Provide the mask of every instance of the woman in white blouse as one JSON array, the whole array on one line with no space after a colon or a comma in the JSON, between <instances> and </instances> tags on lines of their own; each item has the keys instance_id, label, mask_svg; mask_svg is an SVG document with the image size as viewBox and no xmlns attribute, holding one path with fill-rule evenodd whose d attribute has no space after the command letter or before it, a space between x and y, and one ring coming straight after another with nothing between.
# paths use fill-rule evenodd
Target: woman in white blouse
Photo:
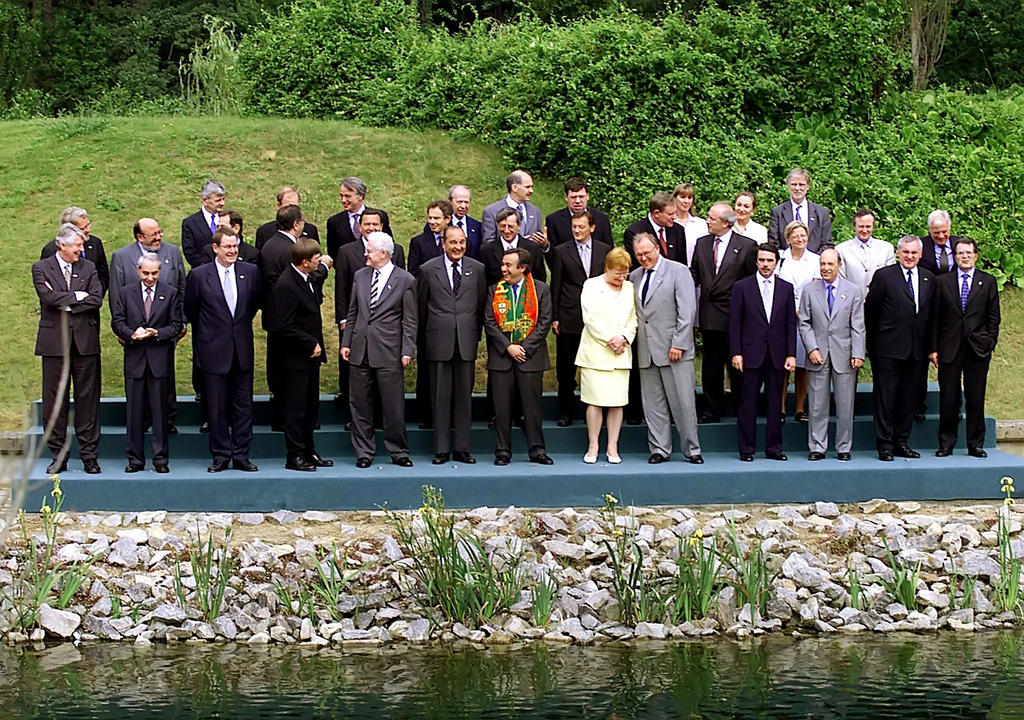
<instances>
[{"instance_id":1,"label":"woman in white blouse","mask_svg":"<svg viewBox=\"0 0 1024 720\"><path fill-rule=\"evenodd\" d=\"M798 221L792 221L785 227L784 236L788 247L780 252L780 258L776 271L777 276L793 285L797 310L799 309L801 293L804 288L812 279L821 277L819 255L807 250L808 234L806 226ZM808 388L807 353L797 332L796 345L795 395L796 403L794 419L805 424L809 420L804 408ZM786 397L789 382L788 373L783 384L782 413L785 417Z\"/></svg>"},{"instance_id":2,"label":"woman in white blouse","mask_svg":"<svg viewBox=\"0 0 1024 720\"><path fill-rule=\"evenodd\" d=\"M734 208L737 219L732 229L737 233L754 241L759 245L768 241L767 227L751 219L753 213L756 208L756 198L752 192L742 192L735 197Z\"/></svg>"},{"instance_id":3,"label":"woman in white blouse","mask_svg":"<svg viewBox=\"0 0 1024 720\"><path fill-rule=\"evenodd\" d=\"M687 245L687 264L691 258L697 239L709 234L708 226L705 220L693 214L692 210L695 200L695 194L693 185L689 183L682 183L677 185L673 193L676 209L676 223L683 226Z\"/></svg>"}]
</instances>

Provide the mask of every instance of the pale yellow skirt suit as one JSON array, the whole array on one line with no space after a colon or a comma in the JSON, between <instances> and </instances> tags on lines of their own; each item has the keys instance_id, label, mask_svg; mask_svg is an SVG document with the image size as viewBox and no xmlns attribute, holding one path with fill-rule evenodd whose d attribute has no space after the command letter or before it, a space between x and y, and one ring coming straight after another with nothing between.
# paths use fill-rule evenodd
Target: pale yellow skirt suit
<instances>
[{"instance_id":1,"label":"pale yellow skirt suit","mask_svg":"<svg viewBox=\"0 0 1024 720\"><path fill-rule=\"evenodd\" d=\"M585 404L602 407L622 407L628 403L629 374L632 363L631 347L637 330L634 286L629 280L624 281L621 289L616 291L607 284L602 274L585 281L581 295L581 304L584 327L575 363L581 370L581 399ZM626 338L628 344L624 353L617 355L606 345L610 340L620 335Z\"/></svg>"}]
</instances>

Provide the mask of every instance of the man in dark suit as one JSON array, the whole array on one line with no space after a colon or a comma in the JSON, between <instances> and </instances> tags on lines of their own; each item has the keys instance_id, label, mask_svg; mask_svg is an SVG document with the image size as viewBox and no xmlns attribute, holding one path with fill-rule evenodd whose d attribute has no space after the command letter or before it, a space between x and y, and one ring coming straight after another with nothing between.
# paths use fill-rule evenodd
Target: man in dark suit
<instances>
[{"instance_id":1,"label":"man in dark suit","mask_svg":"<svg viewBox=\"0 0 1024 720\"><path fill-rule=\"evenodd\" d=\"M601 211L588 207L589 197L589 189L586 181L576 176L567 180L564 184L566 207L549 214L545 221L549 243L552 248L575 239L571 227L571 219L583 211L590 212L594 229L591 235L594 241L605 244L610 247L614 245L609 218Z\"/></svg>"},{"instance_id":2,"label":"man in dark suit","mask_svg":"<svg viewBox=\"0 0 1024 720\"><path fill-rule=\"evenodd\" d=\"M766 458L783 461L788 459L782 450L781 400L783 378L796 367L796 314L794 290L792 285L774 274L779 255L778 247L769 241L757 249L757 274L738 280L733 287L729 316L730 345L733 366L741 375L741 390L737 420L738 447L740 459L746 462L752 461L756 447L756 421L758 396L763 385L766 397Z\"/></svg>"},{"instance_id":3,"label":"man in dark suit","mask_svg":"<svg viewBox=\"0 0 1024 720\"><path fill-rule=\"evenodd\" d=\"M448 197L453 209L451 225L462 230L466 236L466 254L474 259L478 258L481 242L482 229L480 221L469 216L471 200L471 191L466 185L455 185L450 188Z\"/></svg>"},{"instance_id":4,"label":"man in dark suit","mask_svg":"<svg viewBox=\"0 0 1024 720\"><path fill-rule=\"evenodd\" d=\"M217 225L219 229L229 229L235 234L239 241L238 260L258 265L260 252L257 247L245 241L243 234L244 218L239 212L233 209L224 209L217 215ZM203 247L202 254L204 262L213 262L216 257L211 244Z\"/></svg>"},{"instance_id":5,"label":"man in dark suit","mask_svg":"<svg viewBox=\"0 0 1024 720\"><path fill-rule=\"evenodd\" d=\"M353 279L356 272L366 266L366 238L373 232L383 232L383 211L373 208L364 208L359 219L360 241L345 244L340 247L335 258L335 321L338 328L339 342L344 332L348 314ZM338 391L333 401L344 408L348 408L349 364L342 357L339 362L339 380ZM396 244L391 260L395 266L404 269L406 265L403 247Z\"/></svg>"},{"instance_id":6,"label":"man in dark suit","mask_svg":"<svg viewBox=\"0 0 1024 720\"><path fill-rule=\"evenodd\" d=\"M487 288L483 264L466 256L466 237L461 229L449 226L444 232L444 256L430 260L421 266L421 274L417 281L421 333L430 339L418 359L419 364L429 366L431 376L434 441L435 453L432 464L444 464L452 455L453 445L455 462L476 463L470 452L471 403L477 347L481 335ZM449 432L454 424L454 433Z\"/></svg>"},{"instance_id":7,"label":"man in dark suit","mask_svg":"<svg viewBox=\"0 0 1024 720\"><path fill-rule=\"evenodd\" d=\"M483 211L481 221L482 246L500 239L500 232L497 226L499 213L504 209L509 208L515 211L519 220L520 230L523 237L537 244L541 249L546 251L548 244L547 234L542 225L543 215L538 207L529 202L535 189L532 177L523 170L515 170L506 177L507 196L487 206Z\"/></svg>"},{"instance_id":8,"label":"man in dark suit","mask_svg":"<svg viewBox=\"0 0 1024 720\"><path fill-rule=\"evenodd\" d=\"M580 210L571 219L572 242L556 244L551 252L552 329L556 335L556 372L558 391L558 427L567 427L578 414L578 402L575 394L576 382L576 368L575 361L583 331L583 320L580 299L584 282L603 273L605 257L612 246L594 239L595 219L591 210Z\"/></svg>"},{"instance_id":9,"label":"man in dark suit","mask_svg":"<svg viewBox=\"0 0 1024 720\"><path fill-rule=\"evenodd\" d=\"M531 253L521 247L505 250L502 259L502 280L489 289L489 303L483 312L488 354L487 367L496 413L496 444L494 465L507 466L511 458L511 432L513 395L518 392L524 415L524 428L531 462L546 465L554 464L546 450L542 428L541 403L544 371L550 368L547 346L547 335L551 325L552 311L550 292L546 284L530 276Z\"/></svg>"},{"instance_id":10,"label":"man in dark suit","mask_svg":"<svg viewBox=\"0 0 1024 720\"><path fill-rule=\"evenodd\" d=\"M160 280L163 259L155 253L146 252L136 260L137 280L123 284L112 306L112 329L116 336L123 341L126 407L126 454L128 461L125 473L139 472L145 468L144 441L147 411L152 425L153 468L158 473L168 473L168 382L174 360L174 343L183 328L182 305L176 288Z\"/></svg>"},{"instance_id":11,"label":"man in dark suit","mask_svg":"<svg viewBox=\"0 0 1024 720\"><path fill-rule=\"evenodd\" d=\"M69 375L75 398L75 431L85 472L93 475L101 472L98 462L100 383L100 354L97 309L101 306L103 293L94 263L81 258L84 242L81 229L69 223L61 225L56 237L58 250L55 255L37 261L32 267L33 284L40 301L40 316L35 351L42 359L43 425L54 424L47 442L53 459L47 468L47 474L63 472L68 466L63 449L66 439L69 388L66 384L59 399L65 348L62 339L62 324L69 324Z\"/></svg>"},{"instance_id":12,"label":"man in dark suit","mask_svg":"<svg viewBox=\"0 0 1024 720\"><path fill-rule=\"evenodd\" d=\"M906 235L899 241L896 264L875 271L865 301L865 321L868 351L872 364L874 409L877 453L880 460L892 461L894 457L917 458L920 454L908 446L918 388L915 380L920 377L921 365L927 362L930 345L932 307L934 303L934 275L919 266L922 243L916 236Z\"/></svg>"},{"instance_id":13,"label":"man in dark suit","mask_svg":"<svg viewBox=\"0 0 1024 720\"><path fill-rule=\"evenodd\" d=\"M724 385L724 373L728 367L734 406L740 386L740 375L730 364L729 331L730 306L733 286L740 279L753 275L756 271L757 246L755 242L731 231L737 217L728 203L716 203L709 209L707 221L710 234L698 240L692 259L691 270L695 284L700 288L698 316L703 342L703 350L701 384L705 405L700 421L704 423L717 423L726 412Z\"/></svg>"},{"instance_id":14,"label":"man in dark suit","mask_svg":"<svg viewBox=\"0 0 1024 720\"><path fill-rule=\"evenodd\" d=\"M683 227L675 222L676 205L673 196L666 192L658 191L653 194L649 202L649 215L631 225L624 231L623 244L630 256L632 269L640 267L633 249L633 237L640 233L651 233L659 243L660 256L685 264L687 255L686 246L688 240L685 236Z\"/></svg>"},{"instance_id":15,"label":"man in dark suit","mask_svg":"<svg viewBox=\"0 0 1024 720\"><path fill-rule=\"evenodd\" d=\"M784 230L791 221L798 220L808 228L808 241L807 250L818 254L822 248L833 246L831 212L826 208L805 199L809 189L809 174L804 168L793 168L787 176L786 182L791 198L772 209L768 231L768 240L775 243L784 249L786 245Z\"/></svg>"},{"instance_id":16,"label":"man in dark suit","mask_svg":"<svg viewBox=\"0 0 1024 720\"><path fill-rule=\"evenodd\" d=\"M281 274L273 290L275 310L278 322L271 334L275 336L275 343L280 350L279 360L282 368L280 391L282 395L281 409L286 451L286 469L298 471L315 471L318 467L333 467L333 461L320 456L315 449L314 430L318 423L320 366L327 362L320 309L323 300L322 283L315 280L314 275L322 268L320 244L310 238L299 238L291 249L292 263Z\"/></svg>"},{"instance_id":17,"label":"man in dark suit","mask_svg":"<svg viewBox=\"0 0 1024 720\"><path fill-rule=\"evenodd\" d=\"M327 250L329 255L336 259L342 247L362 237L361 218L365 208L365 198L368 191L365 182L357 177L346 177L339 186L339 197L343 210L329 218L326 223L327 235ZM383 231L393 237L387 213L381 210L377 210Z\"/></svg>"},{"instance_id":18,"label":"man in dark suit","mask_svg":"<svg viewBox=\"0 0 1024 720\"><path fill-rule=\"evenodd\" d=\"M957 270L939 275L935 281L935 305L936 329L929 358L939 368L940 408L937 457L950 456L957 437L961 399L961 380L966 404L966 442L968 455L983 458L988 456L984 448L985 433L984 406L988 370L992 353L997 343L1001 314L996 280L993 276L976 268L978 254L977 243L969 238L957 238L954 248Z\"/></svg>"},{"instance_id":19,"label":"man in dark suit","mask_svg":"<svg viewBox=\"0 0 1024 720\"><path fill-rule=\"evenodd\" d=\"M257 266L237 260L238 238L229 231L220 228L212 238L216 260L193 269L186 280L185 311L188 320L192 322L196 363L201 373L208 414L210 451L212 459L208 472L219 472L231 468L252 472L258 469L250 460L252 440L252 401L254 358L252 321L260 305L261 279Z\"/></svg>"},{"instance_id":20,"label":"man in dark suit","mask_svg":"<svg viewBox=\"0 0 1024 720\"><path fill-rule=\"evenodd\" d=\"M104 246L100 237L91 234L91 222L85 209L77 207L67 207L61 214L59 224L69 223L75 226L82 232L84 240L83 251L81 258L94 262L103 293L107 292L110 282L110 275ZM44 259L57 253L58 247L55 239L45 244L41 252L40 259ZM98 309L96 315L98 319Z\"/></svg>"},{"instance_id":21,"label":"man in dark suit","mask_svg":"<svg viewBox=\"0 0 1024 720\"><path fill-rule=\"evenodd\" d=\"M505 252L510 249L521 248L529 252L531 259L531 273L535 279L542 281L546 280L545 258L544 250L534 242L522 236L520 232L519 216L516 210L509 208L500 208L495 217L499 238L493 242L485 242L481 247L479 260L484 264L489 285L494 285L502 279L502 259Z\"/></svg>"},{"instance_id":22,"label":"man in dark suit","mask_svg":"<svg viewBox=\"0 0 1024 720\"><path fill-rule=\"evenodd\" d=\"M290 205L301 206L301 199L297 190L290 186L284 186L277 191L276 198L276 209L279 210L283 207ZM269 238L276 234L277 230L276 217L274 221L268 222L258 227L255 236L255 249L260 250ZM317 226L310 222L305 222L302 236L311 238L320 243L320 239ZM237 232L240 239L242 235L240 227ZM242 256L242 250L240 250L240 259L245 260Z\"/></svg>"},{"instance_id":23,"label":"man in dark suit","mask_svg":"<svg viewBox=\"0 0 1024 720\"><path fill-rule=\"evenodd\" d=\"M394 465L412 467L404 417L404 370L411 362L415 349L417 318L417 304L415 280L411 274L391 263L394 241L386 233L376 232L367 236L367 267L355 272L347 319L340 349L341 358L350 363L350 409L352 420L352 439L358 469L369 467L376 452L373 416L375 390L382 409L385 447Z\"/></svg>"},{"instance_id":24,"label":"man in dark suit","mask_svg":"<svg viewBox=\"0 0 1024 720\"><path fill-rule=\"evenodd\" d=\"M190 267L196 267L204 263L202 249L205 245L209 245L213 234L217 228L217 217L223 208L226 200L226 191L222 184L213 180L207 180L203 185L201 191L201 207L199 211L184 218L181 227L181 248Z\"/></svg>"}]
</instances>

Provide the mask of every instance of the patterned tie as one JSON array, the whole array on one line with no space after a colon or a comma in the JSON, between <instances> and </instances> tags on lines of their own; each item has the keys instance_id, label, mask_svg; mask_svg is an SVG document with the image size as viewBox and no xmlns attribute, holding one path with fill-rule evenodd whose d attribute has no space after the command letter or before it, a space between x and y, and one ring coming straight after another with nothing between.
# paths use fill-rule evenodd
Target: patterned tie
<instances>
[{"instance_id":1,"label":"patterned tie","mask_svg":"<svg viewBox=\"0 0 1024 720\"><path fill-rule=\"evenodd\" d=\"M802 222L801 213L800 214L801 207L800 205L796 205L795 210L795 220L801 222Z\"/></svg>"},{"instance_id":2,"label":"patterned tie","mask_svg":"<svg viewBox=\"0 0 1024 720\"><path fill-rule=\"evenodd\" d=\"M646 270L644 282L641 293L641 304L644 305L646 304L646 298L648 290L650 284L650 280L653 274L653 268Z\"/></svg>"},{"instance_id":3,"label":"patterned tie","mask_svg":"<svg viewBox=\"0 0 1024 720\"><path fill-rule=\"evenodd\" d=\"M217 215L211 215L211 219L210 226L211 235L216 232L217 228Z\"/></svg>"},{"instance_id":4,"label":"patterned tie","mask_svg":"<svg viewBox=\"0 0 1024 720\"><path fill-rule=\"evenodd\" d=\"M232 316L234 316L236 308L236 299L233 285L231 281L231 269L227 267L224 271L223 284L224 294L227 305Z\"/></svg>"},{"instance_id":5,"label":"patterned tie","mask_svg":"<svg viewBox=\"0 0 1024 720\"><path fill-rule=\"evenodd\" d=\"M949 258L948 247L942 244L940 252L940 259L939 266L940 272L943 272L950 268L949 262Z\"/></svg>"},{"instance_id":6,"label":"patterned tie","mask_svg":"<svg viewBox=\"0 0 1024 720\"><path fill-rule=\"evenodd\" d=\"M663 255L667 256L668 251L665 239L665 233L664 228L659 227L658 232L659 242L661 247L661 251Z\"/></svg>"},{"instance_id":7,"label":"patterned tie","mask_svg":"<svg viewBox=\"0 0 1024 720\"><path fill-rule=\"evenodd\" d=\"M715 272L717 272L719 263L718 256L719 248L721 241L721 237L716 237L714 241L713 248L713 264Z\"/></svg>"},{"instance_id":8,"label":"patterned tie","mask_svg":"<svg viewBox=\"0 0 1024 720\"><path fill-rule=\"evenodd\" d=\"M358 240L362 238L361 231L359 223L360 223L361 215L359 214L355 214L351 216L352 220L352 229L353 237Z\"/></svg>"},{"instance_id":9,"label":"patterned tie","mask_svg":"<svg viewBox=\"0 0 1024 720\"><path fill-rule=\"evenodd\" d=\"M71 290L71 267L68 263L63 266L63 274L68 290Z\"/></svg>"},{"instance_id":10,"label":"patterned tie","mask_svg":"<svg viewBox=\"0 0 1024 720\"><path fill-rule=\"evenodd\" d=\"M458 296L462 280L462 275L459 266L457 262L452 262L452 287L454 295Z\"/></svg>"},{"instance_id":11,"label":"patterned tie","mask_svg":"<svg viewBox=\"0 0 1024 720\"><path fill-rule=\"evenodd\" d=\"M770 322L772 307L772 287L770 278L764 278L763 280L762 299L766 317Z\"/></svg>"},{"instance_id":12,"label":"patterned tie","mask_svg":"<svg viewBox=\"0 0 1024 720\"><path fill-rule=\"evenodd\" d=\"M907 269L906 273L908 288L912 299L915 305L915 310L917 304L913 286L912 277L912 269Z\"/></svg>"},{"instance_id":13,"label":"patterned tie","mask_svg":"<svg viewBox=\"0 0 1024 720\"><path fill-rule=\"evenodd\" d=\"M518 212L521 226L525 225L526 219L526 211L525 204L518 204Z\"/></svg>"},{"instance_id":14,"label":"patterned tie","mask_svg":"<svg viewBox=\"0 0 1024 720\"><path fill-rule=\"evenodd\" d=\"M370 291L370 309L373 310L378 302L379 296L379 285L380 271L375 268L373 275Z\"/></svg>"},{"instance_id":15,"label":"patterned tie","mask_svg":"<svg viewBox=\"0 0 1024 720\"><path fill-rule=\"evenodd\" d=\"M152 294L153 292L151 287L147 287L145 291L144 307L145 319L148 322L150 318L153 300Z\"/></svg>"},{"instance_id":16,"label":"patterned tie","mask_svg":"<svg viewBox=\"0 0 1024 720\"><path fill-rule=\"evenodd\" d=\"M834 306L834 286L831 284L827 284L827 298L828 312L830 316L833 314Z\"/></svg>"},{"instance_id":17,"label":"patterned tie","mask_svg":"<svg viewBox=\"0 0 1024 720\"><path fill-rule=\"evenodd\" d=\"M589 274L590 270L589 247L586 243L578 244L580 260L584 270Z\"/></svg>"},{"instance_id":18,"label":"patterned tie","mask_svg":"<svg viewBox=\"0 0 1024 720\"><path fill-rule=\"evenodd\" d=\"M962 274L962 283L960 295L961 307L962 311L965 311L969 290L969 276L966 274Z\"/></svg>"},{"instance_id":19,"label":"patterned tie","mask_svg":"<svg viewBox=\"0 0 1024 720\"><path fill-rule=\"evenodd\" d=\"M459 229L464 230L463 222L465 222L460 218L456 220L456 225Z\"/></svg>"}]
</instances>

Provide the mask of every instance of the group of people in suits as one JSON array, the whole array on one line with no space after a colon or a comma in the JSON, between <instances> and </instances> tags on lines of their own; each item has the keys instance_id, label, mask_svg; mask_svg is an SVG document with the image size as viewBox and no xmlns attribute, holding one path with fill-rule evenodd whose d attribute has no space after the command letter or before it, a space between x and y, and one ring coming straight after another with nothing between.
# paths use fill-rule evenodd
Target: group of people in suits
<instances>
[{"instance_id":1,"label":"group of people in suits","mask_svg":"<svg viewBox=\"0 0 1024 720\"><path fill-rule=\"evenodd\" d=\"M144 432L151 427L153 470L167 473L175 403L174 349L192 324L193 380L209 435L212 473L232 468L252 472L254 344L253 320L261 310L273 428L283 432L287 469L308 472L333 465L315 447L321 366L328 361L321 318L324 280L335 271L334 311L340 340L337 401L348 407L356 467L370 467L376 454L375 426L382 423L385 449L394 465L411 467L404 403L404 371L417 357L416 410L421 427L434 428L434 463L471 463L470 424L477 347L483 335L497 466L511 463L511 425L522 424L530 461L549 465L540 413L544 371L550 368L547 335L555 332L558 426L570 426L584 404L588 443L583 462L597 462L602 425L607 430L606 459L616 465L621 424L646 421L651 464L672 459L674 426L685 461L703 463L698 427L736 412L739 458L753 461L758 397L766 395L766 458L786 461L781 439L789 372L797 371L797 421L808 422L808 460L826 457L831 400L836 407L836 457L850 460L857 372L870 357L873 379L878 458L918 457L908 443L912 423L923 411L929 359L940 370L939 456L950 455L956 441L963 386L968 454L984 457L984 398L989 360L998 338L999 306L996 279L977 268L977 243L950 234L950 215L938 209L928 217L928 237L904 236L897 248L873 236L875 215L867 209L854 215L854 237L833 247L831 213L808 199L810 174L796 167L785 180L791 197L773 209L767 227L752 220L757 198L749 191L710 206L705 219L695 215L692 184L651 195L646 216L627 226L621 247L615 247L608 216L589 206L589 185L577 177L564 183L566 206L544 217L531 201L534 180L522 169L507 176L505 197L485 207L480 221L469 216L472 194L463 184L427 206L424 231L410 240L408 254L395 242L387 212L366 205L367 185L355 176L339 184L341 211L327 219L326 253L320 247L318 228L303 218L298 191L286 186L276 194L276 220L258 227L254 245L244 242L242 216L225 208L226 190L215 180L203 184L198 211L182 220L180 249L164 240L158 222L142 217L133 227L134 241L114 253L110 264L83 208L67 208L55 239L46 245L32 272L41 307L36 353L43 357L43 400L54 473L66 468L67 385L74 387L76 432L85 471L99 471L99 308L109 287L113 333L124 346L128 473L145 468ZM705 404L698 416L694 363L698 330L703 346L701 382Z\"/></svg>"}]
</instances>

